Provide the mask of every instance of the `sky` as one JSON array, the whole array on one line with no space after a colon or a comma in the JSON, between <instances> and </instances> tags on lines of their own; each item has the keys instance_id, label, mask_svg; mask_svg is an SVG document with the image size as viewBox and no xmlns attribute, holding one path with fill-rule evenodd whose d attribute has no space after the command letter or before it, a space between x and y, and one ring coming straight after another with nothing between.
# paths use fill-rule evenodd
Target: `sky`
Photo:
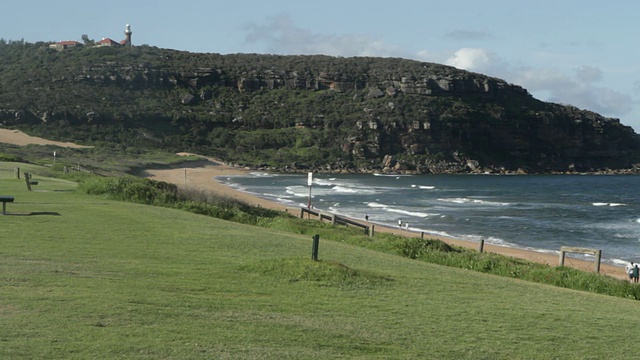
<instances>
[{"instance_id":1,"label":"sky","mask_svg":"<svg viewBox=\"0 0 640 360\"><path fill-rule=\"evenodd\" d=\"M640 1L624 0L536 0L394 0L331 0L317 1L295 0L236 0L226 1L114 0L104 1L84 0L21 0L0 4L0 38L7 40L44 41L81 40L83 33L96 40L108 37L118 41L124 39L125 24L131 24L133 44L203 53L249 53L291 55L304 54L320 54L345 57L360 56L396 57L443 64L496 77L525 88L537 99L574 106L616 118L640 134L640 48L636 42L636 31L640 29Z\"/></svg>"}]
</instances>

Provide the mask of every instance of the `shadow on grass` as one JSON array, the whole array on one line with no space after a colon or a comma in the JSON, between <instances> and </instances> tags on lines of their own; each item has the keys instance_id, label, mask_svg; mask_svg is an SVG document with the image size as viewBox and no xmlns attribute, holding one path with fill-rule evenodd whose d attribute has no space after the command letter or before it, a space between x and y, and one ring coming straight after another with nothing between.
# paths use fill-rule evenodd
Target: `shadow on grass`
<instances>
[{"instance_id":1,"label":"shadow on grass","mask_svg":"<svg viewBox=\"0 0 640 360\"><path fill-rule=\"evenodd\" d=\"M61 216L61 214L57 212L32 212L28 213L8 213L1 216L27 216L44 215Z\"/></svg>"}]
</instances>

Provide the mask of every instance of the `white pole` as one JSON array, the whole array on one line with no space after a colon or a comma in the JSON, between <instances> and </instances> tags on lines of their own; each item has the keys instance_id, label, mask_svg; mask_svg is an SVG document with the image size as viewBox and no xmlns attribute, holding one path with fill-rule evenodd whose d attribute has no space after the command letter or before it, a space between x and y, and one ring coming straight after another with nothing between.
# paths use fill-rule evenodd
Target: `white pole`
<instances>
[{"instance_id":1,"label":"white pole","mask_svg":"<svg viewBox=\"0 0 640 360\"><path fill-rule=\"evenodd\" d=\"M308 208L310 211L311 207L311 191L313 179L313 174L314 173L310 172L308 174L308 184L309 188L308 201Z\"/></svg>"}]
</instances>

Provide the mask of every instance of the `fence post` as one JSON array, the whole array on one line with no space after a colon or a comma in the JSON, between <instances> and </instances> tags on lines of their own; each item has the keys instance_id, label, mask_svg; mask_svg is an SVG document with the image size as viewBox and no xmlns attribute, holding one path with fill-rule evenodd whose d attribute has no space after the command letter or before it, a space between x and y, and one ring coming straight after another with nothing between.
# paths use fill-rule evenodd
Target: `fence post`
<instances>
[{"instance_id":1,"label":"fence post","mask_svg":"<svg viewBox=\"0 0 640 360\"><path fill-rule=\"evenodd\" d=\"M31 181L30 183L31 174L25 172L24 175L27 187L30 192L31 190Z\"/></svg>"},{"instance_id":2,"label":"fence post","mask_svg":"<svg viewBox=\"0 0 640 360\"><path fill-rule=\"evenodd\" d=\"M424 232L421 232L421 239L424 239Z\"/></svg>"},{"instance_id":3,"label":"fence post","mask_svg":"<svg viewBox=\"0 0 640 360\"><path fill-rule=\"evenodd\" d=\"M596 254L595 269L596 273L599 273L601 260L601 256L602 250L597 250Z\"/></svg>"},{"instance_id":4,"label":"fence post","mask_svg":"<svg viewBox=\"0 0 640 360\"><path fill-rule=\"evenodd\" d=\"M370 237L374 237L375 229L375 225L371 225L369 228L369 235Z\"/></svg>"},{"instance_id":5,"label":"fence post","mask_svg":"<svg viewBox=\"0 0 640 360\"><path fill-rule=\"evenodd\" d=\"M565 251L563 250L560 251L559 260L559 264L560 266L564 266L565 256Z\"/></svg>"},{"instance_id":6,"label":"fence post","mask_svg":"<svg viewBox=\"0 0 640 360\"><path fill-rule=\"evenodd\" d=\"M318 260L318 256L319 240L320 236L316 234L316 235L313 236L312 251L312 259L313 261L317 261Z\"/></svg>"},{"instance_id":7,"label":"fence post","mask_svg":"<svg viewBox=\"0 0 640 360\"><path fill-rule=\"evenodd\" d=\"M14 174L15 178L20 179L20 167L15 167L14 170Z\"/></svg>"},{"instance_id":8,"label":"fence post","mask_svg":"<svg viewBox=\"0 0 640 360\"><path fill-rule=\"evenodd\" d=\"M485 241L484 239L480 239L479 247L478 251L481 253L483 252L484 246L484 241Z\"/></svg>"}]
</instances>

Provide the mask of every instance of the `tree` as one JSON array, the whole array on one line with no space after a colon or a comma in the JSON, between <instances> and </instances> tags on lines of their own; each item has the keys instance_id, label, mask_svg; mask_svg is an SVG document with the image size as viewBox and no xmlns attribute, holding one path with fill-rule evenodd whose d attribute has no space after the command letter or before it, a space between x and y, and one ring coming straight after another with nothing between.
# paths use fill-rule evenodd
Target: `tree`
<instances>
[{"instance_id":1,"label":"tree","mask_svg":"<svg viewBox=\"0 0 640 360\"><path fill-rule=\"evenodd\" d=\"M95 42L93 39L89 39L88 35L87 34L83 34L82 37L81 37L84 43L84 45L88 46L92 46L96 43Z\"/></svg>"}]
</instances>

